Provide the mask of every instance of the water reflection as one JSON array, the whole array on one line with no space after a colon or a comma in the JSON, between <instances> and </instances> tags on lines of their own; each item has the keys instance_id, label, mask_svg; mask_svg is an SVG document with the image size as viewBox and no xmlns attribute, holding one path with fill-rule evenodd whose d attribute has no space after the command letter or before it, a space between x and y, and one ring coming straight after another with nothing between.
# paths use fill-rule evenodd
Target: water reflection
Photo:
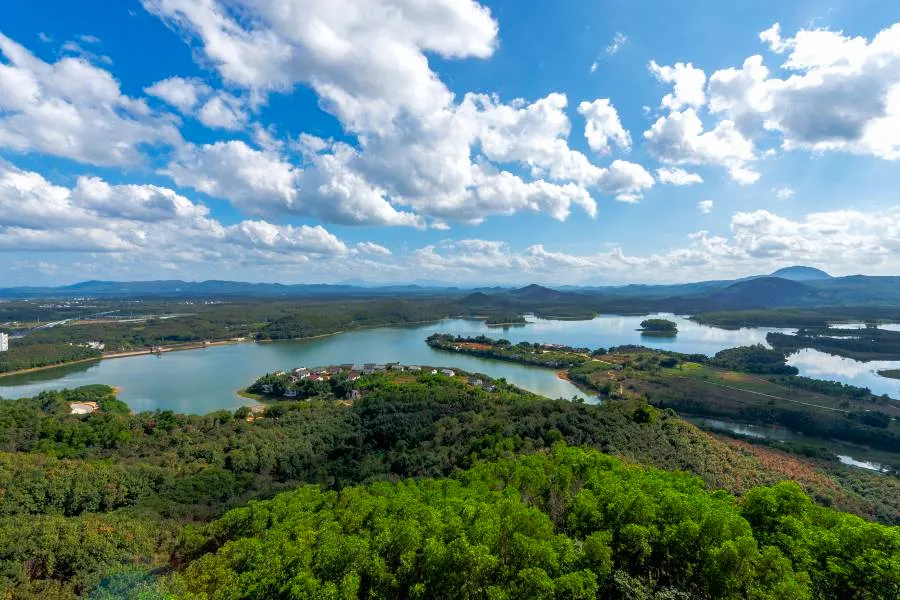
<instances>
[{"instance_id":1,"label":"water reflection","mask_svg":"<svg viewBox=\"0 0 900 600\"><path fill-rule=\"evenodd\" d=\"M781 441L803 440L814 443L823 443L815 438L804 436L781 427L748 424L709 418L693 417L687 417L687 420L704 429L729 432L742 436L758 439L767 439ZM847 454L834 454L841 464L881 472L887 472L890 470L879 463L857 459ZM835 442L828 442L829 446L834 449L839 448L844 451L852 451L851 447Z\"/></svg>"},{"instance_id":2,"label":"water reflection","mask_svg":"<svg viewBox=\"0 0 900 600\"><path fill-rule=\"evenodd\" d=\"M647 316L601 315L589 321L566 321L529 318L529 324L523 328L509 331L506 337L515 343L521 341L557 343L590 348L635 344L687 353L698 353L710 356L721 350L737 346L760 344L767 345L766 336L769 332L776 331L795 334L796 329L756 328L729 330L703 325L670 313L659 313ZM670 337L641 336L640 323L647 318L662 318L677 322L678 335Z\"/></svg>"},{"instance_id":3,"label":"water reflection","mask_svg":"<svg viewBox=\"0 0 900 600\"><path fill-rule=\"evenodd\" d=\"M795 433L783 428L734 422L710 418L688 417L687 419L702 428L722 431L726 431L753 438L760 439L768 439L786 441L800 439L804 436Z\"/></svg>"},{"instance_id":4,"label":"water reflection","mask_svg":"<svg viewBox=\"0 0 900 600\"><path fill-rule=\"evenodd\" d=\"M861 323L838 323L829 325L829 328L834 329L854 330L855 329L865 329L868 325ZM881 329L891 331L900 331L900 324L896 323L888 323L884 324L878 324L878 328Z\"/></svg>"},{"instance_id":5,"label":"water reflection","mask_svg":"<svg viewBox=\"0 0 900 600\"><path fill-rule=\"evenodd\" d=\"M863 362L848 358L829 354L813 349L803 349L789 356L787 363L800 369L800 375L820 379L838 381L860 387L867 387L876 395L886 394L895 399L900 399L900 381L878 375L877 371L889 369L900 369L900 361L875 361Z\"/></svg>"},{"instance_id":6,"label":"water reflection","mask_svg":"<svg viewBox=\"0 0 900 600\"><path fill-rule=\"evenodd\" d=\"M40 382L53 382L65 376L76 376L87 372L98 367L99 361L95 362L81 363L61 366L50 369L17 375L11 375L3 377L0 381L0 387L5 386L12 386Z\"/></svg>"},{"instance_id":7,"label":"water reflection","mask_svg":"<svg viewBox=\"0 0 900 600\"><path fill-rule=\"evenodd\" d=\"M846 455L836 455L841 464L881 472L888 472L889 469L877 463L866 461L858 460Z\"/></svg>"}]
</instances>

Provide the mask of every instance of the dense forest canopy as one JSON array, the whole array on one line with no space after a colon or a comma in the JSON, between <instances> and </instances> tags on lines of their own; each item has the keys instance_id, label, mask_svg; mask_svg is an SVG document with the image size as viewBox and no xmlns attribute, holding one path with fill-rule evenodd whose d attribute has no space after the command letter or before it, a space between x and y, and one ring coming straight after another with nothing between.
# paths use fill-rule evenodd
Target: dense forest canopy
<instances>
[{"instance_id":1,"label":"dense forest canopy","mask_svg":"<svg viewBox=\"0 0 900 600\"><path fill-rule=\"evenodd\" d=\"M740 500L722 492L710 493L698 478L629 466L606 455L556 445L550 453L480 465L451 479L353 487L331 493L308 487L236 510L207 526L187 531L177 552L180 562L187 564L170 585L186 598L243 597L425 598L746 598L896 598L900 591L900 531L817 506L792 482L751 490Z\"/></svg>"},{"instance_id":2,"label":"dense forest canopy","mask_svg":"<svg viewBox=\"0 0 900 600\"><path fill-rule=\"evenodd\" d=\"M769 349L761 345L754 345L723 350L717 353L714 358L715 364L722 367L750 373L778 375L795 375L800 372L797 368L786 364L785 354L776 350Z\"/></svg>"},{"instance_id":3,"label":"dense forest canopy","mask_svg":"<svg viewBox=\"0 0 900 600\"><path fill-rule=\"evenodd\" d=\"M389 372L365 376L355 383L363 395L350 404L327 400L277 402L255 417L244 410L189 417L164 411L129 414L105 385L42 394L32 399L0 401L0 534L7 543L0 547L0 584L16 598L64 598L88 594L99 586L123 586L160 593L168 585L198 586L227 550L216 551L227 536L211 546L201 540L211 533L200 524L222 515L223 511L306 484L318 485L322 491L298 490L300 497L352 488L347 494L371 494L375 488L355 488L362 483L417 478L443 479L482 463L544 452L558 442L593 448L646 466L697 473L710 490L722 489L745 498L752 488L793 478L818 502L888 523L900 522L900 486L897 479L848 470L835 479L785 454L716 439L666 412L630 400L599 407L541 398L494 379L491 393L463 377ZM637 589L670 587L645 563L617 562L616 545L604 534L597 538L601 558L610 547L610 572L605 567L595 574L598 591L617 586ZM595 590L585 562L565 549L556 568L532 573L545 589L549 578L555 591L577 580ZM547 506L529 505L537 495L516 487L529 514L545 513L554 526L550 540L582 547L588 533L572 533L558 518L565 506L551 495ZM69 415L70 401L96 401L101 409L87 416ZM472 510L495 510L494 497L471 489ZM371 533L360 523L357 537L340 535L334 542L353 546ZM416 499L421 510L451 517L450 508ZM521 584L518 571L497 584L509 592ZM238 542L263 547L275 539L258 530L261 539ZM330 579L318 571L308 585L327 585ZM168 564L178 571L172 580L159 577ZM216 585L230 585L229 562ZM479 543L472 532L458 530L470 546ZM408 502L401 490L417 488L410 482L398 488L398 502ZM485 557L500 551L486 539ZM319 509L309 505L303 509L315 521ZM469 485L460 480L421 485ZM191 522L200 526L195 535L184 530ZM652 547L659 539L655 533L644 541ZM271 566L272 556L266 551L259 555ZM290 494L277 502L296 502ZM273 521L272 537L280 535Z\"/></svg>"}]
</instances>

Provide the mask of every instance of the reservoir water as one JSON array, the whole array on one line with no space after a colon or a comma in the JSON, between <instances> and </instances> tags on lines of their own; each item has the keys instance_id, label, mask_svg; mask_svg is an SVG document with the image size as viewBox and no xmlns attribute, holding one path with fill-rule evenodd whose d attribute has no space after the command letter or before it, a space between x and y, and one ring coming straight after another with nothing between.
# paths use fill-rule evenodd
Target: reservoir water
<instances>
[{"instance_id":1,"label":"reservoir water","mask_svg":"<svg viewBox=\"0 0 900 600\"><path fill-rule=\"evenodd\" d=\"M348 363L384 362L453 367L501 378L530 391L552 398L587 396L570 383L560 379L552 370L478 358L433 350L424 341L428 335L437 332L468 336L483 334L495 338L503 337L515 343L521 341L555 343L591 348L638 344L681 352L712 355L722 349L765 342L768 331L793 331L760 328L727 330L698 324L681 317L658 315L678 322L679 334L673 338L646 337L636 330L645 316L604 315L588 321L561 321L530 318L528 325L505 328L488 327L481 321L453 319L425 325L360 330L310 340L268 343L252 343L101 361L0 378L0 397L15 398L35 395L42 390L101 383L121 388L120 397L135 411L162 409L201 414L218 409L232 409L248 402L234 393L264 373L293 368ZM830 373L828 364L805 358L797 364L803 374L846 382L841 372ZM875 375L876 380L865 384L878 393L888 393L900 399L900 382Z\"/></svg>"},{"instance_id":2,"label":"reservoir water","mask_svg":"<svg viewBox=\"0 0 900 600\"><path fill-rule=\"evenodd\" d=\"M866 450L858 447L834 441L825 441L815 438L811 438L782 427L751 424L711 418L699 417L686 417L687 420L704 429L730 432L748 438L784 441L806 441L815 445L824 446L833 453L841 464L878 472L888 472L887 468L880 463L862 458L854 458L854 456L866 455Z\"/></svg>"},{"instance_id":3,"label":"reservoir water","mask_svg":"<svg viewBox=\"0 0 900 600\"><path fill-rule=\"evenodd\" d=\"M876 396L885 394L894 399L900 399L900 380L881 376L877 371L900 369L900 361L873 361L863 362L807 348L799 351L788 357L787 363L798 368L801 375L812 378L836 381L855 386L869 388Z\"/></svg>"}]
</instances>

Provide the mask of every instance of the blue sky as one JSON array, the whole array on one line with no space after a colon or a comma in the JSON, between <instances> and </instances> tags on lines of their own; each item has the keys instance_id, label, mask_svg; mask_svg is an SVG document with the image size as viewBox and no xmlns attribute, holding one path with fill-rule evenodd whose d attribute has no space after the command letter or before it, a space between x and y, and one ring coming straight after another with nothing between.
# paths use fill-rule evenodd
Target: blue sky
<instances>
[{"instance_id":1,"label":"blue sky","mask_svg":"<svg viewBox=\"0 0 900 600\"><path fill-rule=\"evenodd\" d=\"M292 282L338 281L587 284L691 280L748 275L802 262L836 273L900 274L900 9L886 2L667 2L408 0L149 0L90 2L17 3L4 9L0 44L0 280L7 285L67 283L84 279L231 279Z\"/></svg>"}]
</instances>

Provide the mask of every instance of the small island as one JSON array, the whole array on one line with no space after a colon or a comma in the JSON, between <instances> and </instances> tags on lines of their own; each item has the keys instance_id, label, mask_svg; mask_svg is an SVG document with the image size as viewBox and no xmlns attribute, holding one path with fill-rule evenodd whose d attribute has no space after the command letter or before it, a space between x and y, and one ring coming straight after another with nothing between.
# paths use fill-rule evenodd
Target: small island
<instances>
[{"instance_id":1,"label":"small island","mask_svg":"<svg viewBox=\"0 0 900 600\"><path fill-rule=\"evenodd\" d=\"M900 369L889 369L885 370L881 370L877 371L878 375L888 378L895 379L900 379Z\"/></svg>"},{"instance_id":2,"label":"small island","mask_svg":"<svg viewBox=\"0 0 900 600\"><path fill-rule=\"evenodd\" d=\"M667 319L651 318L641 322L639 331L644 335L666 337L672 337L676 336L678 332L676 323Z\"/></svg>"},{"instance_id":3,"label":"small island","mask_svg":"<svg viewBox=\"0 0 900 600\"><path fill-rule=\"evenodd\" d=\"M522 314L501 314L499 315L492 315L485 320L485 324L490 327L494 327L518 325L524 325L528 323Z\"/></svg>"}]
</instances>

